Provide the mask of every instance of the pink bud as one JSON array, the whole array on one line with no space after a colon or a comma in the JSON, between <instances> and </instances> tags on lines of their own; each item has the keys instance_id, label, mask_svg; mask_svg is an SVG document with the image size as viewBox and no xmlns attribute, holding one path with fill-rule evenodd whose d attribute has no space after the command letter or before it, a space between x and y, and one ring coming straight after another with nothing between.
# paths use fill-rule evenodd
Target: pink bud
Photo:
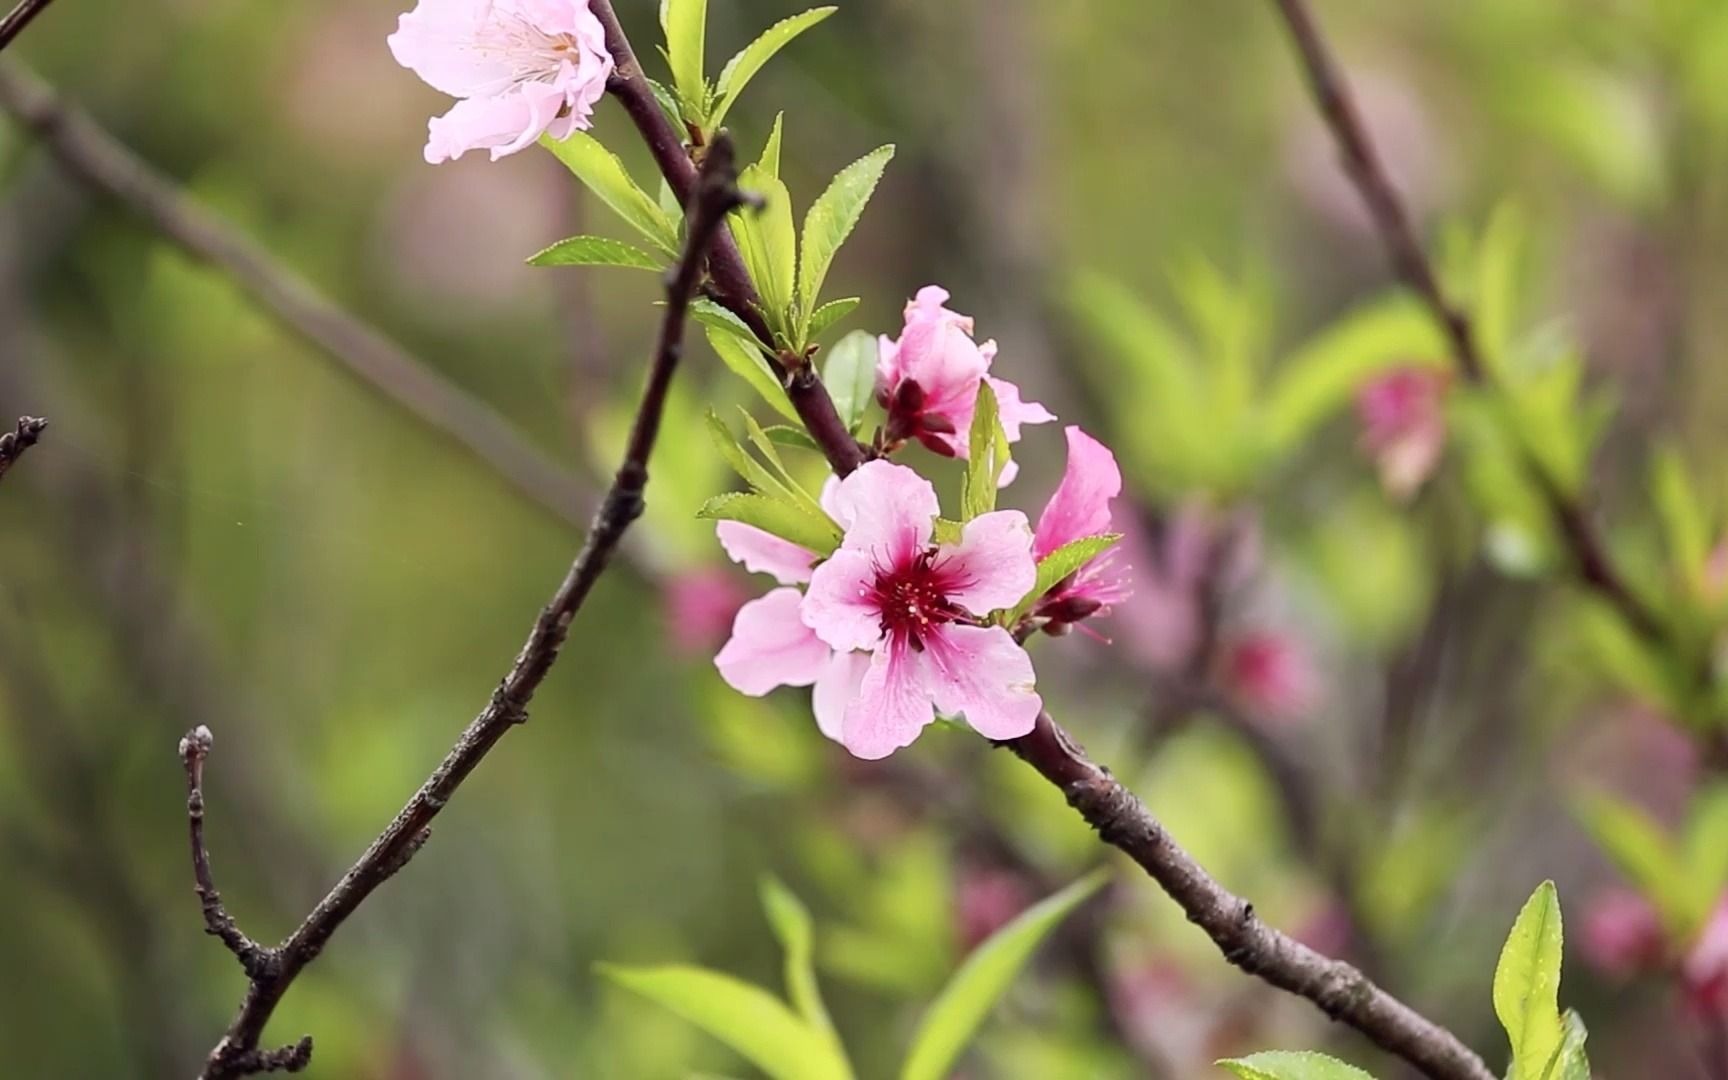
<instances>
[{"instance_id":1,"label":"pink bud","mask_svg":"<svg viewBox=\"0 0 1728 1080\"><path fill-rule=\"evenodd\" d=\"M1316 706L1320 695L1319 678L1310 658L1293 638L1270 631L1253 631L1236 639L1226 647L1223 662L1223 682L1227 690L1252 712L1264 718L1286 720L1298 718Z\"/></svg>"},{"instance_id":2,"label":"pink bud","mask_svg":"<svg viewBox=\"0 0 1728 1080\"><path fill-rule=\"evenodd\" d=\"M663 595L664 613L672 643L682 654L709 654L725 639L739 610L748 598L743 588L726 571L716 568L703 568L677 572L665 583Z\"/></svg>"},{"instance_id":3,"label":"pink bud","mask_svg":"<svg viewBox=\"0 0 1728 1080\"><path fill-rule=\"evenodd\" d=\"M1443 402L1448 380L1441 371L1429 367L1409 365L1391 370L1364 385L1357 394L1356 409L1362 428L1362 446L1377 463L1383 487L1396 498L1407 498L1420 488L1438 465L1447 438Z\"/></svg>"}]
</instances>

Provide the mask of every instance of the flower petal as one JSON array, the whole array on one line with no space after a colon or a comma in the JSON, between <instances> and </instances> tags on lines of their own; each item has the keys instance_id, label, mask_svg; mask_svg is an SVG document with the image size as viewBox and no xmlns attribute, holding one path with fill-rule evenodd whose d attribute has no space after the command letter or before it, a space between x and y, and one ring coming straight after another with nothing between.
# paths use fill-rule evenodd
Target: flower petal
<instances>
[{"instance_id":1,"label":"flower petal","mask_svg":"<svg viewBox=\"0 0 1728 1080\"><path fill-rule=\"evenodd\" d=\"M963 715L970 726L991 740L1016 738L1031 732L1043 705L1035 689L1035 673L1029 655L1003 627L975 627L950 623L924 638L927 686L937 708L945 715Z\"/></svg>"},{"instance_id":2,"label":"flower petal","mask_svg":"<svg viewBox=\"0 0 1728 1080\"><path fill-rule=\"evenodd\" d=\"M477 48L492 7L483 0L421 0L414 10L400 16L397 30L386 41L397 62L410 69L435 89L455 97L488 96L500 92L511 84L515 69L502 51Z\"/></svg>"},{"instance_id":3,"label":"flower petal","mask_svg":"<svg viewBox=\"0 0 1728 1080\"><path fill-rule=\"evenodd\" d=\"M1020 441L1022 425L1052 422L1058 418L1040 403L1022 401L1018 385L994 377L986 377L997 399L999 416L1009 443Z\"/></svg>"},{"instance_id":4,"label":"flower petal","mask_svg":"<svg viewBox=\"0 0 1728 1080\"><path fill-rule=\"evenodd\" d=\"M1021 511L1007 510L984 514L965 524L959 545L941 549L933 565L946 597L977 615L1016 605L1036 585L1037 569L1031 554L1032 534L1026 518Z\"/></svg>"},{"instance_id":5,"label":"flower petal","mask_svg":"<svg viewBox=\"0 0 1728 1080\"><path fill-rule=\"evenodd\" d=\"M753 526L737 521L718 521L716 525L716 534L727 555L753 573L768 573L783 585L807 583L818 557L814 552Z\"/></svg>"},{"instance_id":6,"label":"flower petal","mask_svg":"<svg viewBox=\"0 0 1728 1080\"><path fill-rule=\"evenodd\" d=\"M857 757L874 760L886 757L894 751L910 744L935 717L930 694L926 687L925 654L914 651L902 641L892 641L872 654L857 696L845 710L842 727L842 741L848 750Z\"/></svg>"},{"instance_id":7,"label":"flower petal","mask_svg":"<svg viewBox=\"0 0 1728 1080\"><path fill-rule=\"evenodd\" d=\"M563 102L563 93L548 83L533 83L524 85L503 95L471 98L457 102L447 113L430 121L425 157L429 163L436 164L455 159L472 149L490 149L493 160L512 154L532 143L556 119Z\"/></svg>"},{"instance_id":8,"label":"flower petal","mask_svg":"<svg viewBox=\"0 0 1728 1080\"><path fill-rule=\"evenodd\" d=\"M801 620L822 640L837 650L873 649L882 639L880 607L875 598L876 569L869 555L841 548L814 570L800 609Z\"/></svg>"},{"instance_id":9,"label":"flower petal","mask_svg":"<svg viewBox=\"0 0 1728 1080\"><path fill-rule=\"evenodd\" d=\"M1109 532L1111 523L1110 501L1121 493L1122 479L1116 460L1109 449L1075 425L1065 429L1068 447L1067 465L1063 478L1039 519L1033 547L1034 555L1040 559L1074 540Z\"/></svg>"},{"instance_id":10,"label":"flower petal","mask_svg":"<svg viewBox=\"0 0 1728 1080\"><path fill-rule=\"evenodd\" d=\"M898 565L908 560L929 543L940 507L933 485L909 468L879 459L862 465L839 483L832 497L834 515L844 530L843 548L868 553L883 567Z\"/></svg>"},{"instance_id":11,"label":"flower petal","mask_svg":"<svg viewBox=\"0 0 1728 1080\"><path fill-rule=\"evenodd\" d=\"M852 652L834 652L815 684L812 703L818 726L824 735L837 742L842 740L843 725L846 709L859 695L860 689L871 659L871 653L856 651Z\"/></svg>"},{"instance_id":12,"label":"flower petal","mask_svg":"<svg viewBox=\"0 0 1728 1080\"><path fill-rule=\"evenodd\" d=\"M799 619L800 593L794 588L779 588L743 606L734 620L732 637L715 658L716 667L727 683L745 695L760 696L780 686L808 686L816 682L829 660L831 651Z\"/></svg>"}]
</instances>

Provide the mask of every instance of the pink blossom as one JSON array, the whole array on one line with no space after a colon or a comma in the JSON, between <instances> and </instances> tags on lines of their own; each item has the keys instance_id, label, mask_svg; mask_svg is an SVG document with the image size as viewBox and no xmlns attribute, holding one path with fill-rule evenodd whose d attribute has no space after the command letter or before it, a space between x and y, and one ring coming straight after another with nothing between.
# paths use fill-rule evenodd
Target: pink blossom
<instances>
[{"instance_id":1,"label":"pink blossom","mask_svg":"<svg viewBox=\"0 0 1728 1080\"><path fill-rule=\"evenodd\" d=\"M724 637L746 598L741 588L725 570L710 567L676 572L667 581L663 596L664 612L670 636L675 647L684 654L705 652Z\"/></svg>"},{"instance_id":2,"label":"pink blossom","mask_svg":"<svg viewBox=\"0 0 1728 1080\"><path fill-rule=\"evenodd\" d=\"M1383 487L1396 498L1407 498L1420 488L1438 465L1447 437L1443 401L1448 381L1443 373L1430 367L1408 365L1390 371L1364 385L1357 394L1357 413L1362 426L1362 446L1376 461Z\"/></svg>"},{"instance_id":3,"label":"pink blossom","mask_svg":"<svg viewBox=\"0 0 1728 1080\"><path fill-rule=\"evenodd\" d=\"M1660 965L1666 946L1664 930L1657 912L1647 899L1631 889L1616 887L1593 897L1584 917L1582 952L1588 963L1610 977L1624 979Z\"/></svg>"},{"instance_id":4,"label":"pink blossom","mask_svg":"<svg viewBox=\"0 0 1728 1080\"><path fill-rule=\"evenodd\" d=\"M1255 631L1239 637L1226 648L1223 660L1223 680L1230 693L1256 715L1266 718L1284 720L1300 717L1314 707L1319 696L1319 680L1311 660L1292 638L1275 632Z\"/></svg>"},{"instance_id":5,"label":"pink blossom","mask_svg":"<svg viewBox=\"0 0 1728 1080\"><path fill-rule=\"evenodd\" d=\"M615 63L606 47L603 28L584 0L421 0L415 10L400 17L398 31L387 39L395 59L435 88L460 100L444 116L431 119L424 158L433 165L459 157L470 149L490 148L492 160L517 152L545 134L559 140L589 126L593 108L603 94Z\"/></svg>"},{"instance_id":6,"label":"pink blossom","mask_svg":"<svg viewBox=\"0 0 1728 1080\"><path fill-rule=\"evenodd\" d=\"M968 454L968 437L980 383L987 380L996 396L1002 425L1010 443L1019 440L1022 425L1052 422L1056 417L1038 403L1023 402L1017 386L986 374L997 352L995 341L974 342L973 320L946 308L949 292L937 286L925 286L905 308L904 327L898 341L880 337L876 396L888 413L887 437L895 443L914 437L935 453L964 459ZM1010 461L1000 480L1004 485L1010 482L1018 468Z\"/></svg>"},{"instance_id":7,"label":"pink blossom","mask_svg":"<svg viewBox=\"0 0 1728 1080\"><path fill-rule=\"evenodd\" d=\"M1715 1017L1728 1017L1728 894L1719 901L1699 937L1683 961L1682 976L1687 1002L1698 1013Z\"/></svg>"},{"instance_id":8,"label":"pink blossom","mask_svg":"<svg viewBox=\"0 0 1728 1080\"><path fill-rule=\"evenodd\" d=\"M984 622L990 612L1017 604L1036 582L1031 529L1019 511L995 511L968 521L957 544L934 544L934 521L940 510L933 486L908 467L873 460L840 482L831 499L845 534L840 548L814 571L801 611L803 621L825 643L842 654L856 650L870 657L857 693L845 706L840 728L842 742L856 756L875 760L911 743L938 713L963 716L973 728L991 739L1009 739L1029 733L1041 708L1030 657L1004 628Z\"/></svg>"},{"instance_id":9,"label":"pink blossom","mask_svg":"<svg viewBox=\"0 0 1728 1080\"><path fill-rule=\"evenodd\" d=\"M956 883L954 901L957 934L962 951L969 953L1034 903L1036 898L1023 876L1001 868L969 866L962 869Z\"/></svg>"},{"instance_id":10,"label":"pink blossom","mask_svg":"<svg viewBox=\"0 0 1728 1080\"><path fill-rule=\"evenodd\" d=\"M1074 425L1065 429L1069 455L1063 479L1042 513L1034 536L1033 555L1040 560L1073 541L1112 532L1110 502L1122 492L1122 477L1115 458L1107 447ZM1085 564L1041 598L1036 614L1051 620L1046 629L1064 628L1094 614L1104 613L1130 595L1126 567L1117 565L1117 553L1113 548Z\"/></svg>"}]
</instances>

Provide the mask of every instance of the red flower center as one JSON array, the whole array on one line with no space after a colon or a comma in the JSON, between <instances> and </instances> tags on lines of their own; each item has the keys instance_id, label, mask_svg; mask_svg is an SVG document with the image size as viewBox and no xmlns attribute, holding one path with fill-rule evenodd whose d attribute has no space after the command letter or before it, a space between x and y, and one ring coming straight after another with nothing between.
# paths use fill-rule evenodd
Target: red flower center
<instances>
[{"instance_id":1,"label":"red flower center","mask_svg":"<svg viewBox=\"0 0 1728 1080\"><path fill-rule=\"evenodd\" d=\"M964 613L947 598L949 582L932 565L937 550L928 548L908 563L880 574L875 582L873 598L881 614L881 627L886 637L903 637L915 650L922 650L924 637L934 627L962 617Z\"/></svg>"}]
</instances>

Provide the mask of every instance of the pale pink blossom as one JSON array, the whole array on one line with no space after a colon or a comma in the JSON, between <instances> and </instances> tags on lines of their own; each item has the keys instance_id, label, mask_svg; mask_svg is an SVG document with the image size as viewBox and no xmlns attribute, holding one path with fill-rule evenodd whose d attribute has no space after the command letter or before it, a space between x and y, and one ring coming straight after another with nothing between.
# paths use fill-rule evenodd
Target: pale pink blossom
<instances>
[{"instance_id":1,"label":"pale pink blossom","mask_svg":"<svg viewBox=\"0 0 1728 1080\"><path fill-rule=\"evenodd\" d=\"M1289 720L1301 717L1316 705L1320 695L1319 678L1311 659L1293 638L1274 632L1252 630L1228 644L1223 655L1223 682L1228 691L1253 714L1266 719Z\"/></svg>"},{"instance_id":2,"label":"pale pink blossom","mask_svg":"<svg viewBox=\"0 0 1728 1080\"><path fill-rule=\"evenodd\" d=\"M997 350L995 341L975 342L973 320L945 307L950 293L937 286L925 286L905 308L903 330L898 340L880 337L876 396L889 415L885 433L893 443L915 438L936 454L964 458L968 456L968 438L980 383L987 381L996 395L1001 423L1010 443L1019 441L1022 425L1052 422L1056 417L1040 404L1022 401L1018 386L987 374ZM1000 480L1004 485L1010 482L1018 468L1010 461Z\"/></svg>"},{"instance_id":3,"label":"pale pink blossom","mask_svg":"<svg viewBox=\"0 0 1728 1080\"><path fill-rule=\"evenodd\" d=\"M1396 498L1409 498L1437 468L1447 440L1444 399L1448 383L1444 373L1431 367L1409 365L1389 371L1364 385L1358 392L1356 406L1362 429L1362 446L1375 461L1383 488Z\"/></svg>"},{"instance_id":4,"label":"pale pink blossom","mask_svg":"<svg viewBox=\"0 0 1728 1080\"><path fill-rule=\"evenodd\" d=\"M997 510L965 523L958 544L934 543L934 522L940 508L932 485L910 469L885 461L871 461L851 474L836 487L831 500L844 533L841 547L814 571L801 611L803 621L825 643L842 654L857 651L870 657L857 693L846 705L840 725L841 741L856 756L875 760L911 743L938 713L960 717L989 739L1010 739L1029 733L1041 708L1030 657L1004 628L986 623L988 613L1017 604L1036 582L1031 530L1022 512Z\"/></svg>"},{"instance_id":5,"label":"pale pink blossom","mask_svg":"<svg viewBox=\"0 0 1728 1080\"><path fill-rule=\"evenodd\" d=\"M706 652L724 638L735 617L747 598L742 589L730 573L720 568L709 567L675 572L667 580L663 595L664 614L672 644L682 653L689 654Z\"/></svg>"},{"instance_id":6,"label":"pale pink blossom","mask_svg":"<svg viewBox=\"0 0 1728 1080\"><path fill-rule=\"evenodd\" d=\"M1076 426L1065 428L1068 456L1064 477L1040 517L1034 537L1033 555L1040 560L1071 542L1113 532L1110 502L1122 492L1122 476L1111 450ZM1050 620L1046 630L1063 629L1091 615L1104 613L1130 596L1126 567L1118 564L1119 552L1113 548L1092 559L1064 579L1040 600L1035 614Z\"/></svg>"},{"instance_id":7,"label":"pale pink blossom","mask_svg":"<svg viewBox=\"0 0 1728 1080\"><path fill-rule=\"evenodd\" d=\"M715 531L728 555L751 571L772 575L782 586L738 609L730 638L714 659L722 678L735 689L750 696L762 696L781 686L813 687L813 709L821 732L838 742L845 708L861 684L869 655L836 652L815 635L800 617L801 593L794 586L809 582L818 554L744 523L721 521ZM830 497L831 489L824 492L824 502Z\"/></svg>"},{"instance_id":8,"label":"pale pink blossom","mask_svg":"<svg viewBox=\"0 0 1728 1080\"><path fill-rule=\"evenodd\" d=\"M1593 897L1585 913L1581 951L1587 962L1606 975L1618 979L1625 979L1658 966L1662 961L1666 946L1665 932L1657 911L1643 895L1624 887L1615 887Z\"/></svg>"},{"instance_id":9,"label":"pale pink blossom","mask_svg":"<svg viewBox=\"0 0 1728 1080\"><path fill-rule=\"evenodd\" d=\"M425 159L434 164L456 158L473 149L489 149L493 160L520 151L545 134L559 140L590 126L593 108L603 94L614 63L605 43L603 28L585 0L421 0L413 11L403 15L388 42L395 59L436 89L460 99L445 115L430 120Z\"/></svg>"}]
</instances>

